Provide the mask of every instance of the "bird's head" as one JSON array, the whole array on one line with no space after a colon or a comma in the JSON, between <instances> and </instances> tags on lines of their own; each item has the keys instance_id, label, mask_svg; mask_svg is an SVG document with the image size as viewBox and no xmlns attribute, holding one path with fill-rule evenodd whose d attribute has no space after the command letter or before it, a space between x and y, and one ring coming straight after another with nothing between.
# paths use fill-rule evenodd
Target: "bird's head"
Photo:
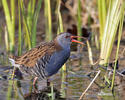
<instances>
[{"instance_id":1,"label":"bird's head","mask_svg":"<svg viewBox=\"0 0 125 100\"><path fill-rule=\"evenodd\" d=\"M79 41L75 40L75 38L83 38L79 36L75 36L69 33L66 32L64 33L59 34L56 38L56 40L61 47L64 48L70 48L71 43L74 42L82 44L85 44Z\"/></svg>"}]
</instances>

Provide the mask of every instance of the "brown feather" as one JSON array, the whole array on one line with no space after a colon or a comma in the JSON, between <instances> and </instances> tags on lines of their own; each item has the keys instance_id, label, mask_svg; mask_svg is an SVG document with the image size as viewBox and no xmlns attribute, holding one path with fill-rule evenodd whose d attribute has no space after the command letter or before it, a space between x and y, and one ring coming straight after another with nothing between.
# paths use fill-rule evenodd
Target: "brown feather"
<instances>
[{"instance_id":1,"label":"brown feather","mask_svg":"<svg viewBox=\"0 0 125 100\"><path fill-rule=\"evenodd\" d=\"M45 43L43 43L36 47L27 52L21 56L15 58L15 64L23 65L29 67L34 67L37 62L38 59L44 56L46 55L44 54L46 54L50 55L56 51L58 51L62 49L61 46L59 46L57 42L56 41L56 40L51 42Z\"/></svg>"}]
</instances>

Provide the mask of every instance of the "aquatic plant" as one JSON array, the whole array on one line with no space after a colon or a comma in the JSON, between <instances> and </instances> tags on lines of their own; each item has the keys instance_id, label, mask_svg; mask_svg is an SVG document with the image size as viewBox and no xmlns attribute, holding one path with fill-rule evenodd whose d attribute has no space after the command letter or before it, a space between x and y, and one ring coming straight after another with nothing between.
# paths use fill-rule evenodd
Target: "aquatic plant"
<instances>
[{"instance_id":1,"label":"aquatic plant","mask_svg":"<svg viewBox=\"0 0 125 100\"><path fill-rule=\"evenodd\" d=\"M9 11L9 7L7 6L9 6L7 2L7 0L2 0L2 3L5 15L7 26L7 28L9 36L8 35L9 40L8 43L9 41L8 45L9 43L8 50L8 51L13 52L14 52L15 38L14 40L15 36L15 0L11 0L10 3L11 11Z\"/></svg>"},{"instance_id":2,"label":"aquatic plant","mask_svg":"<svg viewBox=\"0 0 125 100\"><path fill-rule=\"evenodd\" d=\"M52 21L51 14L51 5L50 7L51 3L50 5L50 0L44 0L44 6L45 4L44 11L45 18L46 30L46 41L48 41L52 40L52 24L51 19Z\"/></svg>"},{"instance_id":3,"label":"aquatic plant","mask_svg":"<svg viewBox=\"0 0 125 100\"><path fill-rule=\"evenodd\" d=\"M103 36L101 44L101 48L100 57L101 61L100 59L100 64L104 64L108 63L110 55L111 55L111 53L113 45L116 35L118 27L120 28L119 25L119 23L122 17L121 18L122 14L123 12L124 14L124 8L123 10L124 5L125 4L120 1L122 0L111 0L109 4L109 6L106 20L105 25L103 32Z\"/></svg>"}]
</instances>

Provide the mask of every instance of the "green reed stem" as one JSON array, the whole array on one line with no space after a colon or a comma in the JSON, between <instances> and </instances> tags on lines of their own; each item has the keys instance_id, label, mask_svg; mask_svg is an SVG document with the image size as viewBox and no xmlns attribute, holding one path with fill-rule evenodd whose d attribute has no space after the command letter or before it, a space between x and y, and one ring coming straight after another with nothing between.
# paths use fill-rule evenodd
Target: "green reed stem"
<instances>
[{"instance_id":1,"label":"green reed stem","mask_svg":"<svg viewBox=\"0 0 125 100\"><path fill-rule=\"evenodd\" d=\"M21 32L22 34L21 29L21 13L20 2L18 0L18 15L19 19L18 28L18 55L21 55L22 51L22 45L21 47L22 43L22 36Z\"/></svg>"},{"instance_id":2,"label":"green reed stem","mask_svg":"<svg viewBox=\"0 0 125 100\"><path fill-rule=\"evenodd\" d=\"M15 39L14 41L15 35L15 0L11 0L11 16L10 14L7 2L7 0L2 0L3 7L5 15L7 26L8 31L9 35L9 51L13 52L14 51Z\"/></svg>"},{"instance_id":3,"label":"green reed stem","mask_svg":"<svg viewBox=\"0 0 125 100\"><path fill-rule=\"evenodd\" d=\"M82 36L82 32L81 27L82 23L81 18L81 10L82 12L81 5L81 0L78 0L78 4L77 13L77 22L78 20L77 26L78 32L78 36ZM81 38L78 38L79 41L81 41Z\"/></svg>"},{"instance_id":4,"label":"green reed stem","mask_svg":"<svg viewBox=\"0 0 125 100\"><path fill-rule=\"evenodd\" d=\"M122 12L120 21L119 30L118 39L117 48L115 60L115 63L113 72L112 83L111 88L113 91L114 85L115 75L117 62L118 58L119 50L121 37L122 35L122 31L124 18L124 11L125 7L123 6L122 5L122 10L123 14ZM125 6L125 1L124 4Z\"/></svg>"},{"instance_id":5,"label":"green reed stem","mask_svg":"<svg viewBox=\"0 0 125 100\"><path fill-rule=\"evenodd\" d=\"M37 4L37 7L35 13L33 8L32 10L33 18L32 32L32 37L31 35L32 41L32 46L33 48L36 44L36 35L37 23L38 19L41 6L42 2L42 0L39 0ZM36 0L33 0L33 6L32 6L34 9L35 1Z\"/></svg>"},{"instance_id":6,"label":"green reed stem","mask_svg":"<svg viewBox=\"0 0 125 100\"><path fill-rule=\"evenodd\" d=\"M63 70L62 71L61 75L62 73L61 77L62 75L61 80L62 80L61 83L61 95L64 99L66 96L66 89L64 89L68 86L67 85L63 83L67 81L66 80L67 72Z\"/></svg>"},{"instance_id":7,"label":"green reed stem","mask_svg":"<svg viewBox=\"0 0 125 100\"><path fill-rule=\"evenodd\" d=\"M63 25L63 23L62 18L60 10L61 1L59 0L57 0L57 9L56 7L57 11L56 9L58 21L58 30L57 34L64 32ZM63 71L66 71L66 64L64 64L62 68Z\"/></svg>"},{"instance_id":8,"label":"green reed stem","mask_svg":"<svg viewBox=\"0 0 125 100\"><path fill-rule=\"evenodd\" d=\"M12 98L11 99L12 87L13 82L14 81L10 80L9 79L8 86L7 99L5 100L11 100Z\"/></svg>"},{"instance_id":9,"label":"green reed stem","mask_svg":"<svg viewBox=\"0 0 125 100\"><path fill-rule=\"evenodd\" d=\"M25 38L26 44L28 47L28 49L32 49L30 48L35 47L36 43L36 31L38 18L42 2L42 0L38 0L37 4L37 8L36 6L35 8L36 2L35 0L29 0L28 5L27 11L28 12L24 11L25 7L23 2L20 0L21 4L21 9L23 17L23 21L25 30L26 32L26 37ZM35 9L36 7L36 11Z\"/></svg>"},{"instance_id":10,"label":"green reed stem","mask_svg":"<svg viewBox=\"0 0 125 100\"><path fill-rule=\"evenodd\" d=\"M31 41L30 37L31 33L28 27L26 16L26 12L24 10L25 7L23 2L24 1L20 0L21 11L23 18L23 22L26 33L25 42L26 40L26 46L28 46L28 49L31 49Z\"/></svg>"},{"instance_id":11,"label":"green reed stem","mask_svg":"<svg viewBox=\"0 0 125 100\"><path fill-rule=\"evenodd\" d=\"M99 15L100 29L100 44L101 44L103 36L104 29L106 20L106 14L107 16L106 11L106 1L108 0L98 0L98 9Z\"/></svg>"},{"instance_id":12,"label":"green reed stem","mask_svg":"<svg viewBox=\"0 0 125 100\"><path fill-rule=\"evenodd\" d=\"M18 85L17 80L13 80L14 82L14 86L13 84L14 90L14 97L16 100L20 100L18 92L18 90L17 83Z\"/></svg>"},{"instance_id":13,"label":"green reed stem","mask_svg":"<svg viewBox=\"0 0 125 100\"><path fill-rule=\"evenodd\" d=\"M32 5L31 7L32 3L31 0L29 0L28 5L27 12L28 10L27 14L26 19L29 31L30 31L30 35L31 35L31 31L32 27L31 28L32 24L32 16L33 18L32 13L32 9L31 11L32 7Z\"/></svg>"},{"instance_id":14,"label":"green reed stem","mask_svg":"<svg viewBox=\"0 0 125 100\"><path fill-rule=\"evenodd\" d=\"M60 11L61 1L57 0L57 10L58 22L59 27L58 28L59 31L58 34L63 32L64 31L63 27L63 23L61 13Z\"/></svg>"},{"instance_id":15,"label":"green reed stem","mask_svg":"<svg viewBox=\"0 0 125 100\"><path fill-rule=\"evenodd\" d=\"M31 7L32 11L32 15L33 15L35 10L36 0L32 0L32 9ZM43 0L40 0L37 2L41 4L42 3L38 2Z\"/></svg>"},{"instance_id":16,"label":"green reed stem","mask_svg":"<svg viewBox=\"0 0 125 100\"><path fill-rule=\"evenodd\" d=\"M11 14L12 26L13 30L12 28L14 34L15 32L15 0L11 0ZM13 33L13 39L15 37Z\"/></svg>"},{"instance_id":17,"label":"green reed stem","mask_svg":"<svg viewBox=\"0 0 125 100\"><path fill-rule=\"evenodd\" d=\"M45 11L46 24L46 40L48 41L52 40L52 28L51 17L51 13L50 0L44 0L45 5L44 3L45 6L45 9L44 13Z\"/></svg>"}]
</instances>

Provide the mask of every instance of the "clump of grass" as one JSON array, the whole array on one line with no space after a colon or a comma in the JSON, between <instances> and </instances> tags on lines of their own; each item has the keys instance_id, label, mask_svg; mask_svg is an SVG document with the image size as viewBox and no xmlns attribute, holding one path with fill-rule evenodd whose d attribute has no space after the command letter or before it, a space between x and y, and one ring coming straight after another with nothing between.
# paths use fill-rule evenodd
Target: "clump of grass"
<instances>
[{"instance_id":1,"label":"clump of grass","mask_svg":"<svg viewBox=\"0 0 125 100\"><path fill-rule=\"evenodd\" d=\"M36 10L35 11L35 6L36 2L35 4L36 0L33 0L32 12L33 14L33 22L32 26L33 24L32 28L32 32L31 30L32 34L32 39L31 37L32 41L32 46L33 48L36 44L36 33L37 25L38 17L40 12L42 1L43 0L39 0L37 4Z\"/></svg>"},{"instance_id":2,"label":"clump of grass","mask_svg":"<svg viewBox=\"0 0 125 100\"><path fill-rule=\"evenodd\" d=\"M21 0L19 0L20 4L21 12L23 19L23 27L24 29L26 34L25 35L25 45L29 48L27 49L31 49L31 38L30 40L31 31L29 29L27 22L27 18L25 10L24 2Z\"/></svg>"},{"instance_id":3,"label":"clump of grass","mask_svg":"<svg viewBox=\"0 0 125 100\"><path fill-rule=\"evenodd\" d=\"M21 0L20 0L21 14L22 12L23 20L23 26L24 24L23 28L25 29L25 34L26 32L25 37L25 43L28 48L29 49L30 49L36 45L36 29L38 18L39 13L40 11L42 0L38 0L37 4L36 3L36 1L35 0L31 1L33 0L29 0L27 9L27 13L25 10L26 9L23 1ZM36 7L36 8L35 10L35 6L36 4L37 6Z\"/></svg>"},{"instance_id":4,"label":"clump of grass","mask_svg":"<svg viewBox=\"0 0 125 100\"><path fill-rule=\"evenodd\" d=\"M100 59L104 59L100 61L100 64L104 64L108 63L109 59L112 49L115 38L119 24L121 17L122 13L124 13L123 7L124 5L124 3L120 2L123 0L111 0L109 4L109 6L106 20L105 25L103 32L103 36L101 44L101 48Z\"/></svg>"},{"instance_id":5,"label":"clump of grass","mask_svg":"<svg viewBox=\"0 0 125 100\"><path fill-rule=\"evenodd\" d=\"M10 13L8 5L7 0L2 0L2 3L5 15L7 26L7 31L8 29L9 38L8 36L9 40L8 51L13 52L14 52L15 38L14 40L15 36L15 0L11 0L10 3L11 12Z\"/></svg>"},{"instance_id":6,"label":"clump of grass","mask_svg":"<svg viewBox=\"0 0 125 100\"><path fill-rule=\"evenodd\" d=\"M100 40L101 45L100 60L101 58L100 63L102 65L108 65L109 60L110 62L110 56L112 51L113 45L116 37L117 31L118 33L118 40L117 49L116 53L115 64L113 72L112 82L110 83L110 82L106 76L105 79L109 81L108 82L110 85L111 83L111 87L112 91L114 87L115 74L116 70L116 66L118 58L118 55L120 43L122 31L123 26L124 12L125 5L125 1L121 0L110 0L107 4L106 0L104 5L107 6L108 10L107 8L107 16L105 19L106 13L106 8L101 8L101 5L103 1L98 0L99 9L100 27L100 37L101 35ZM105 15L100 15L103 13ZM108 5L105 5L106 4Z\"/></svg>"},{"instance_id":7,"label":"clump of grass","mask_svg":"<svg viewBox=\"0 0 125 100\"><path fill-rule=\"evenodd\" d=\"M114 85L115 75L116 69L118 58L119 50L121 37L122 35L122 31L124 18L124 14L123 12L120 17L121 17L120 20L119 28L118 33L118 38L117 49L116 53L115 62L113 73L112 82L111 88L113 91ZM125 6L121 6L123 7L120 9L124 12ZM125 5L125 1L124 4Z\"/></svg>"},{"instance_id":8,"label":"clump of grass","mask_svg":"<svg viewBox=\"0 0 125 100\"><path fill-rule=\"evenodd\" d=\"M40 11L42 0L38 0L36 4L36 1L34 0L29 0L27 9L27 11L25 6L23 0L18 0L18 19L19 17L18 26L18 34L19 32L18 37L18 54L21 55L21 51L22 47L21 47L23 38L22 35L23 32L24 34L25 42L24 42L27 48L28 46L28 49L30 49L36 45L36 31L38 16ZM9 34L8 37L8 45L6 45L7 49L7 51L13 52L14 51L15 41L15 15L16 17L15 12L15 5L17 2L15 0L11 0L10 3L10 8L11 8L9 12L9 8L8 5L7 0L2 0L2 4L3 6L6 19L8 34ZM20 23L24 22L23 23L23 24ZM34 6L36 5L37 5L38 6Z\"/></svg>"}]
</instances>

